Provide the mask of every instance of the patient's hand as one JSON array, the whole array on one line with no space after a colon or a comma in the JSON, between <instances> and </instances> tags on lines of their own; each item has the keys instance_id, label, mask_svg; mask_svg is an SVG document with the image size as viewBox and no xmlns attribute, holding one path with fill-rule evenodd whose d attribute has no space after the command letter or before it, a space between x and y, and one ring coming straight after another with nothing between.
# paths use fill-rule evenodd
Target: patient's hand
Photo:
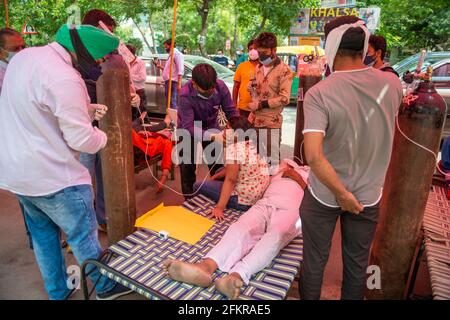
<instances>
[{"instance_id":1,"label":"patient's hand","mask_svg":"<svg viewBox=\"0 0 450 320\"><path fill-rule=\"evenodd\" d=\"M222 222L224 219L224 213L222 209L215 207L212 211L211 217L213 217L219 221L217 222Z\"/></svg>"}]
</instances>

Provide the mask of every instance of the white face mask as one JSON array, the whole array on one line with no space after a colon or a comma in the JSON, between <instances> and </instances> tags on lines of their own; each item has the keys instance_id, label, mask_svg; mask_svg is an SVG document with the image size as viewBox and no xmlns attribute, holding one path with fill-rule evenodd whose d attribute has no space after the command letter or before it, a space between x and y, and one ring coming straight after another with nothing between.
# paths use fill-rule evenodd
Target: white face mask
<instances>
[{"instance_id":1,"label":"white face mask","mask_svg":"<svg viewBox=\"0 0 450 320\"><path fill-rule=\"evenodd\" d=\"M249 51L249 56L250 60L254 61L259 59L259 55L257 50L255 49L253 49Z\"/></svg>"},{"instance_id":2,"label":"white face mask","mask_svg":"<svg viewBox=\"0 0 450 320\"><path fill-rule=\"evenodd\" d=\"M13 57L18 53L16 52L12 52L2 49L4 51L8 53L8 55L5 59L6 62L9 63Z\"/></svg>"}]
</instances>

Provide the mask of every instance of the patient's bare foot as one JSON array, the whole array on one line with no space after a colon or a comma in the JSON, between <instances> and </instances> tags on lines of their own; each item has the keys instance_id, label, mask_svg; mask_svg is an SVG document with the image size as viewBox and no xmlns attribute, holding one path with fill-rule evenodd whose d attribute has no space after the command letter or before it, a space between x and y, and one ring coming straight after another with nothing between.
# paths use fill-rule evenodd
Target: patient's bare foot
<instances>
[{"instance_id":1,"label":"patient's bare foot","mask_svg":"<svg viewBox=\"0 0 450 320\"><path fill-rule=\"evenodd\" d=\"M222 278L215 281L215 285L217 289L218 290L223 294L227 296L230 300L234 300L238 298L240 294L240 289L243 285L244 284L242 280L238 274L234 273L231 274L226 276Z\"/></svg>"},{"instance_id":2,"label":"patient's bare foot","mask_svg":"<svg viewBox=\"0 0 450 320\"><path fill-rule=\"evenodd\" d=\"M182 282L203 287L208 287L212 282L211 275L204 270L196 264L192 264L184 262L177 260L168 259L163 262L164 268L168 273L170 278L174 280Z\"/></svg>"}]
</instances>

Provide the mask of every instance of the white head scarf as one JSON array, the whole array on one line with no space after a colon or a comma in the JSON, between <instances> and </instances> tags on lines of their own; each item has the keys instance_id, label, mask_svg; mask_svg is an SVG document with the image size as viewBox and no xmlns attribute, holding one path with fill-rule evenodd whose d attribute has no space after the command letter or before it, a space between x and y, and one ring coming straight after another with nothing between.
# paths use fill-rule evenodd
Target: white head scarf
<instances>
[{"instance_id":1,"label":"white head scarf","mask_svg":"<svg viewBox=\"0 0 450 320\"><path fill-rule=\"evenodd\" d=\"M334 29L328 34L325 45L325 53L327 60L328 65L332 74L333 72L333 66L335 57L340 45L343 35L349 28L353 28L358 27L362 28L365 33L364 47L363 52L363 60L367 53L370 34L368 30L364 24L364 20L360 20L352 24L345 24L338 27Z\"/></svg>"}]
</instances>

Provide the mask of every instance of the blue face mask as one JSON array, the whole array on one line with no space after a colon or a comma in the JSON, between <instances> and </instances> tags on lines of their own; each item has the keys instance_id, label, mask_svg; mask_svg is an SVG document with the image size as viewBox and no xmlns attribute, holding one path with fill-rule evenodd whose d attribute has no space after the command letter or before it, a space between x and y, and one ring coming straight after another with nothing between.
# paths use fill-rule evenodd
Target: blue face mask
<instances>
[{"instance_id":1,"label":"blue face mask","mask_svg":"<svg viewBox=\"0 0 450 320\"><path fill-rule=\"evenodd\" d=\"M274 60L274 58L270 55L260 54L259 57L261 63L266 66L271 64Z\"/></svg>"},{"instance_id":2,"label":"blue face mask","mask_svg":"<svg viewBox=\"0 0 450 320\"><path fill-rule=\"evenodd\" d=\"M376 59L372 56L370 55L366 55L365 59L364 60L364 64L369 67L373 67L374 63L375 65Z\"/></svg>"}]
</instances>

